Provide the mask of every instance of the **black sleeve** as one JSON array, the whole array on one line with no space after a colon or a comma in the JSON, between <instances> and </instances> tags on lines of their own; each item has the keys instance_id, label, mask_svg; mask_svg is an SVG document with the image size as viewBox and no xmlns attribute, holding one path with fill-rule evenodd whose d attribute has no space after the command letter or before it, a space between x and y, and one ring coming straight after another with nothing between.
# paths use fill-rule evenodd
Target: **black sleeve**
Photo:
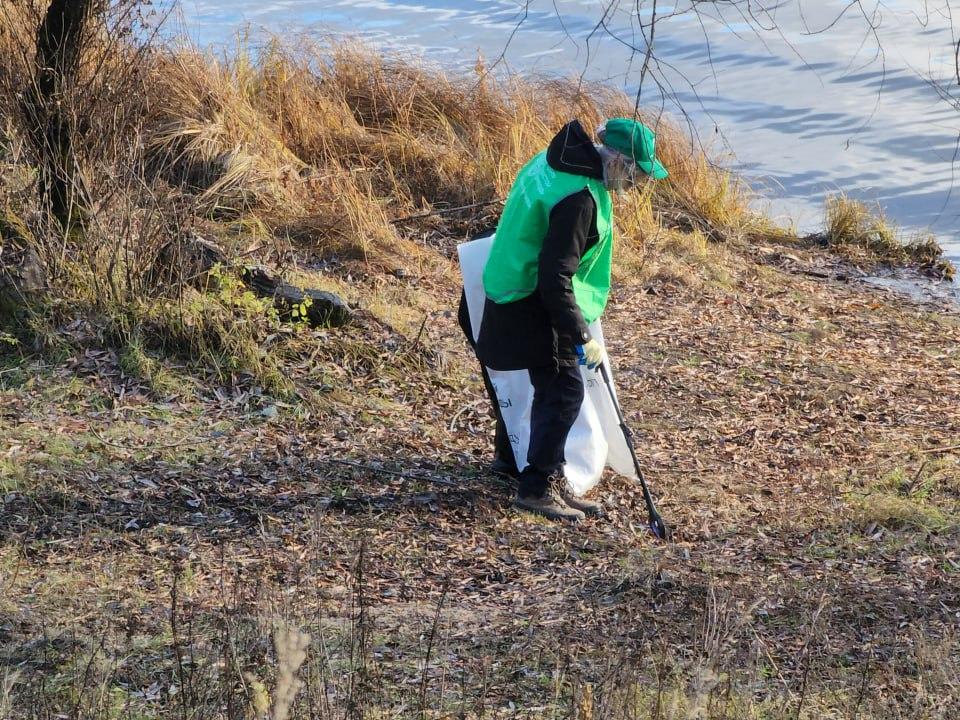
<instances>
[{"instance_id":1,"label":"black sleeve","mask_svg":"<svg viewBox=\"0 0 960 720\"><path fill-rule=\"evenodd\" d=\"M579 267L581 259L588 246L589 237L596 234L595 227L596 205L588 190L583 190L559 201L551 211L549 225L539 258L538 281L538 291L558 334L572 339L578 343L583 343L590 339L589 331L574 296L572 279Z\"/></svg>"}]
</instances>

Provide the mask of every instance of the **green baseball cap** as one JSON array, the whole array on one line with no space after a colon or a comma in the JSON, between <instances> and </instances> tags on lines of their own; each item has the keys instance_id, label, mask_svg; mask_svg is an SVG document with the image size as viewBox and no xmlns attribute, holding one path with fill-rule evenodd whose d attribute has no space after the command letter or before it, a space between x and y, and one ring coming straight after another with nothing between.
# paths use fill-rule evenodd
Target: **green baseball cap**
<instances>
[{"instance_id":1,"label":"green baseball cap","mask_svg":"<svg viewBox=\"0 0 960 720\"><path fill-rule=\"evenodd\" d=\"M639 168L655 179L662 179L667 177L669 173L655 155L655 133L646 126L638 121L626 118L611 118L605 124L604 129L603 144L633 158Z\"/></svg>"}]
</instances>

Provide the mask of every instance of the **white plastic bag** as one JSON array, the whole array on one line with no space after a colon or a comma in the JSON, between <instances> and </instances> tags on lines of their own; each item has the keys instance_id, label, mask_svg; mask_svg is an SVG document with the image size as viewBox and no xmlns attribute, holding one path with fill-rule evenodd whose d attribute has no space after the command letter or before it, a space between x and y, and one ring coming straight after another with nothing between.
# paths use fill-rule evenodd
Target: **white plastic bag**
<instances>
[{"instance_id":1,"label":"white plastic bag","mask_svg":"<svg viewBox=\"0 0 960 720\"><path fill-rule=\"evenodd\" d=\"M608 466L621 475L635 477L633 464L614 409L600 373L581 366L585 389L585 397L579 414L568 436L565 448L565 475L570 488L576 495L582 495L598 484L604 468ZM488 370L519 469L525 468L529 441L533 389L527 370L509 371ZM485 298L482 282L482 273L493 242L493 235L458 245L458 251L469 313L475 341L479 335ZM589 326L591 334L603 346L604 342L601 325L597 320ZM612 381L612 374L608 363L607 369Z\"/></svg>"}]
</instances>

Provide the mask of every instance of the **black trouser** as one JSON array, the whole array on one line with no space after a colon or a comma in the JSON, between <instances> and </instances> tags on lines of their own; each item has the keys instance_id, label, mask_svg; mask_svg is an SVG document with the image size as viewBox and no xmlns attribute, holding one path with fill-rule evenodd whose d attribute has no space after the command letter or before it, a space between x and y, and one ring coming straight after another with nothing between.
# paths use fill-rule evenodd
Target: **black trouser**
<instances>
[{"instance_id":1,"label":"black trouser","mask_svg":"<svg viewBox=\"0 0 960 720\"><path fill-rule=\"evenodd\" d=\"M579 413L584 397L584 386L579 367L551 366L528 370L534 390L530 427L530 439L527 457L528 466L520 473L518 493L522 496L542 496L546 491L550 475L559 471L563 466L565 459L564 451L567 437Z\"/></svg>"}]
</instances>

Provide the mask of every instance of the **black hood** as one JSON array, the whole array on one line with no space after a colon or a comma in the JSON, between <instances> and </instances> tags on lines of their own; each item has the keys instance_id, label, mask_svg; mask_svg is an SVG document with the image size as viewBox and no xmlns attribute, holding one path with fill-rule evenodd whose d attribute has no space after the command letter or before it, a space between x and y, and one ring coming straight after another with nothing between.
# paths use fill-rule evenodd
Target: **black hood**
<instances>
[{"instance_id":1,"label":"black hood","mask_svg":"<svg viewBox=\"0 0 960 720\"><path fill-rule=\"evenodd\" d=\"M573 120L563 127L560 131L552 140L547 151L547 162L555 170L602 180L603 176L602 160L591 139L578 120Z\"/></svg>"}]
</instances>

